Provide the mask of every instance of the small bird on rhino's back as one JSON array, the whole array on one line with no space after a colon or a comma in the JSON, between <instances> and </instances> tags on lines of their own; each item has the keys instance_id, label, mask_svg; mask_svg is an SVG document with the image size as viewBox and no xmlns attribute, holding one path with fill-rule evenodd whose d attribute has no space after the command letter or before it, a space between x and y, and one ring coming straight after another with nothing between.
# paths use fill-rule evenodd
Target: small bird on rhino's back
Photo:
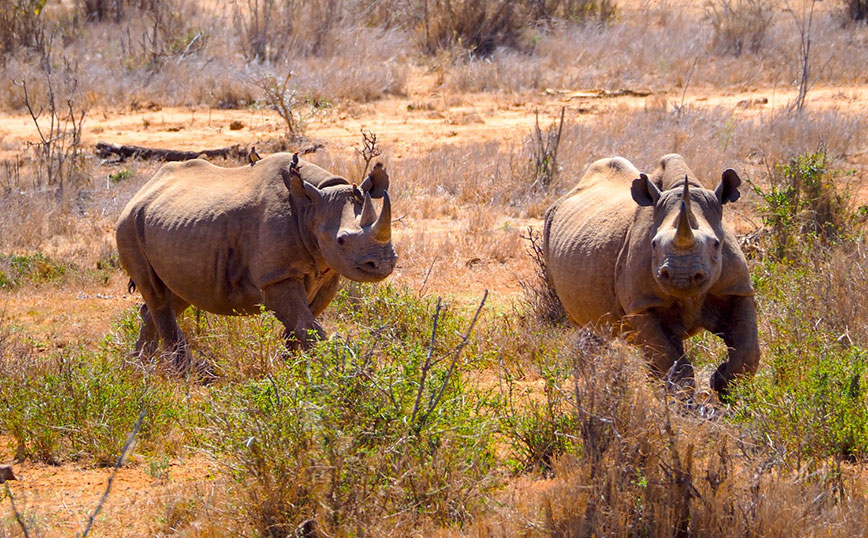
<instances>
[{"instance_id":1,"label":"small bird on rhino's back","mask_svg":"<svg viewBox=\"0 0 868 538\"><path fill-rule=\"evenodd\" d=\"M251 166L253 166L257 161L261 160L261 159L260 155L256 152L255 146L252 146L250 151L248 155L248 160Z\"/></svg>"}]
</instances>

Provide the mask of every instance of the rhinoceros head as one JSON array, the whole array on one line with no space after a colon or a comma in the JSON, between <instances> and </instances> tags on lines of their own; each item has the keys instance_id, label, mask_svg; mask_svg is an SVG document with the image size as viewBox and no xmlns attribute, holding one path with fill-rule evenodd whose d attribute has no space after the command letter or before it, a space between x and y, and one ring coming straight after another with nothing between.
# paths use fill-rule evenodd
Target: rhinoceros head
<instances>
[{"instance_id":1,"label":"rhinoceros head","mask_svg":"<svg viewBox=\"0 0 868 538\"><path fill-rule=\"evenodd\" d=\"M721 273L722 251L726 233L722 225L722 205L737 200L740 195L738 190L741 180L734 170L728 169L723 172L720 184L712 191L692 183L687 176L671 188L662 192L644 173L634 180L631 189L633 199L641 206L653 206L653 224L650 235L651 271L658 284L665 292L678 297L687 298L704 293L717 281Z\"/></svg>"},{"instance_id":2,"label":"rhinoceros head","mask_svg":"<svg viewBox=\"0 0 868 538\"><path fill-rule=\"evenodd\" d=\"M326 263L340 274L353 280L365 282L382 280L392 272L397 258L391 243L391 206L387 191L389 178L382 164L378 162L361 186L351 185L341 178L321 183L319 188L303 180L294 168L283 172L283 178L293 198L305 206L305 210L300 217L305 219L304 226L310 230ZM378 215L372 198L382 198L382 206Z\"/></svg>"}]
</instances>

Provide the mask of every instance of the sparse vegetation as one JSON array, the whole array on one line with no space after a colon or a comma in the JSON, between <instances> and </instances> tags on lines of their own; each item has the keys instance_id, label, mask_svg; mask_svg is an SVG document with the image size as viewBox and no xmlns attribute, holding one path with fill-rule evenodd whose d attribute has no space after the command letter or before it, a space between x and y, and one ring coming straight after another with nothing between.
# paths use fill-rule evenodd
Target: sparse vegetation
<instances>
[{"instance_id":1,"label":"sparse vegetation","mask_svg":"<svg viewBox=\"0 0 868 538\"><path fill-rule=\"evenodd\" d=\"M120 475L131 489L115 487L93 527L100 535L408 535L735 536L862 535L868 515L864 469L868 456L868 259L863 235L866 119L861 74L868 71L862 24L841 24L841 4L816 3L807 57L792 13L760 0L689 2L490 1L242 0L230 4L149 0L54 2L0 1L0 108L6 111L0 145L0 463L12 462L25 481L7 483L32 534L75 534L105 484L55 483L49 474L107 473L140 415L143 424ZM94 139L147 137L156 146L218 140L275 151L299 149L282 132L322 137L325 148L305 157L356 182L376 160L389 167L398 266L386 285L346 283L321 320L331 337L305 353L286 353L280 323L267 311L242 319L189 310L178 319L206 376L180 380L159 365L132 356L139 296L128 294L112 231L122 206L160 165L146 161L100 162L88 154ZM728 166L750 183L724 211L745 244L757 296L762 357L758 375L737 385L730 404L718 403L703 384L727 350L715 335L697 335L686 344L701 383L694 404L675 401L651 378L637 349L573 329L545 278L539 233L544 212L597 158L622 154L645 172L670 151L683 154L699 178L713 185ZM811 99L798 115L785 109L796 98L806 56ZM3 489L0 536L22 534ZM45 497L68 487L80 492L61 509ZM494 287L471 330L479 299L487 287Z\"/></svg>"}]
</instances>

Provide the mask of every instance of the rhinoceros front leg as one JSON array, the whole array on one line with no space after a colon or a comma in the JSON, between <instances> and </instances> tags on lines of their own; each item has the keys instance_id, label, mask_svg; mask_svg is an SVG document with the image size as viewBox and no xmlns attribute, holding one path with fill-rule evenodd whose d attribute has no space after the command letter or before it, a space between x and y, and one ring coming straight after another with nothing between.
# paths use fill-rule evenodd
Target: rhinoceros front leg
<instances>
[{"instance_id":1,"label":"rhinoceros front leg","mask_svg":"<svg viewBox=\"0 0 868 538\"><path fill-rule=\"evenodd\" d=\"M728 349L728 361L720 365L712 375L710 381L711 386L720 396L727 396L729 385L736 377L754 374L758 366L760 355L757 330L756 310L755 299L751 296L734 296L729 301L728 308L722 309L718 317L718 324L712 331L722 336Z\"/></svg>"},{"instance_id":2,"label":"rhinoceros front leg","mask_svg":"<svg viewBox=\"0 0 868 538\"><path fill-rule=\"evenodd\" d=\"M307 301L306 291L302 282L297 280L285 280L262 288L263 303L265 307L274 312L276 316L285 326L284 336L290 349L296 349L300 346L304 349L308 348L317 340L325 337L325 333L321 326L317 323Z\"/></svg>"},{"instance_id":3,"label":"rhinoceros front leg","mask_svg":"<svg viewBox=\"0 0 868 538\"><path fill-rule=\"evenodd\" d=\"M320 287L310 305L310 309L314 317L319 317L328 305L332 302L338 291L340 282L340 277L338 274L334 274L334 276Z\"/></svg>"},{"instance_id":4,"label":"rhinoceros front leg","mask_svg":"<svg viewBox=\"0 0 868 538\"><path fill-rule=\"evenodd\" d=\"M645 355L654 373L660 377L664 377L676 387L692 389L695 385L693 366L684 355L683 344L684 335L678 334L672 329L661 322L659 316L650 313L636 315L629 317L629 323L634 330L633 337L633 342L642 347Z\"/></svg>"}]
</instances>

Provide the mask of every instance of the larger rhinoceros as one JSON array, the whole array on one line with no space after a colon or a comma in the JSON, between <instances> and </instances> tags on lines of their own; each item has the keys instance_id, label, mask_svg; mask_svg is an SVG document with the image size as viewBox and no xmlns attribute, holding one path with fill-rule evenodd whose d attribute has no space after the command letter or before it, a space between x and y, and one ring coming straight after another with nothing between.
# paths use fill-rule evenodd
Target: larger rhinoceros
<instances>
[{"instance_id":1,"label":"larger rhinoceros","mask_svg":"<svg viewBox=\"0 0 868 538\"><path fill-rule=\"evenodd\" d=\"M668 372L678 380L692 382L693 370L683 351L683 340L705 328L722 337L729 350L728 361L720 365L711 377L711 388L724 395L730 382L737 376L754 374L759 358L754 292L745 259L731 231L722 222L723 205L738 199L741 180L735 171L727 168L715 190L709 190L694 175L680 155L670 154L661 158L658 168L648 178L623 157L604 159L592 163L578 184L550 207L545 215L543 247L550 282L573 323L631 337L635 343L643 346L653 370L662 375Z\"/></svg>"},{"instance_id":2,"label":"larger rhinoceros","mask_svg":"<svg viewBox=\"0 0 868 538\"><path fill-rule=\"evenodd\" d=\"M137 353L154 354L159 338L179 368L189 367L185 340L175 317L191 305L212 313L229 315L257 313L263 304L285 325L285 335L292 345L306 346L325 333L315 319L335 297L341 276L358 281L378 281L391 274L397 259L391 243L391 212L388 194L389 177L379 162L359 187L291 154L272 154L250 166L222 168L200 159L163 165L129 202L118 220L116 234L120 262L131 277L130 285L139 289L146 303L141 308L142 325L136 347ZM382 207L378 217L372 198L383 198Z\"/></svg>"}]
</instances>

